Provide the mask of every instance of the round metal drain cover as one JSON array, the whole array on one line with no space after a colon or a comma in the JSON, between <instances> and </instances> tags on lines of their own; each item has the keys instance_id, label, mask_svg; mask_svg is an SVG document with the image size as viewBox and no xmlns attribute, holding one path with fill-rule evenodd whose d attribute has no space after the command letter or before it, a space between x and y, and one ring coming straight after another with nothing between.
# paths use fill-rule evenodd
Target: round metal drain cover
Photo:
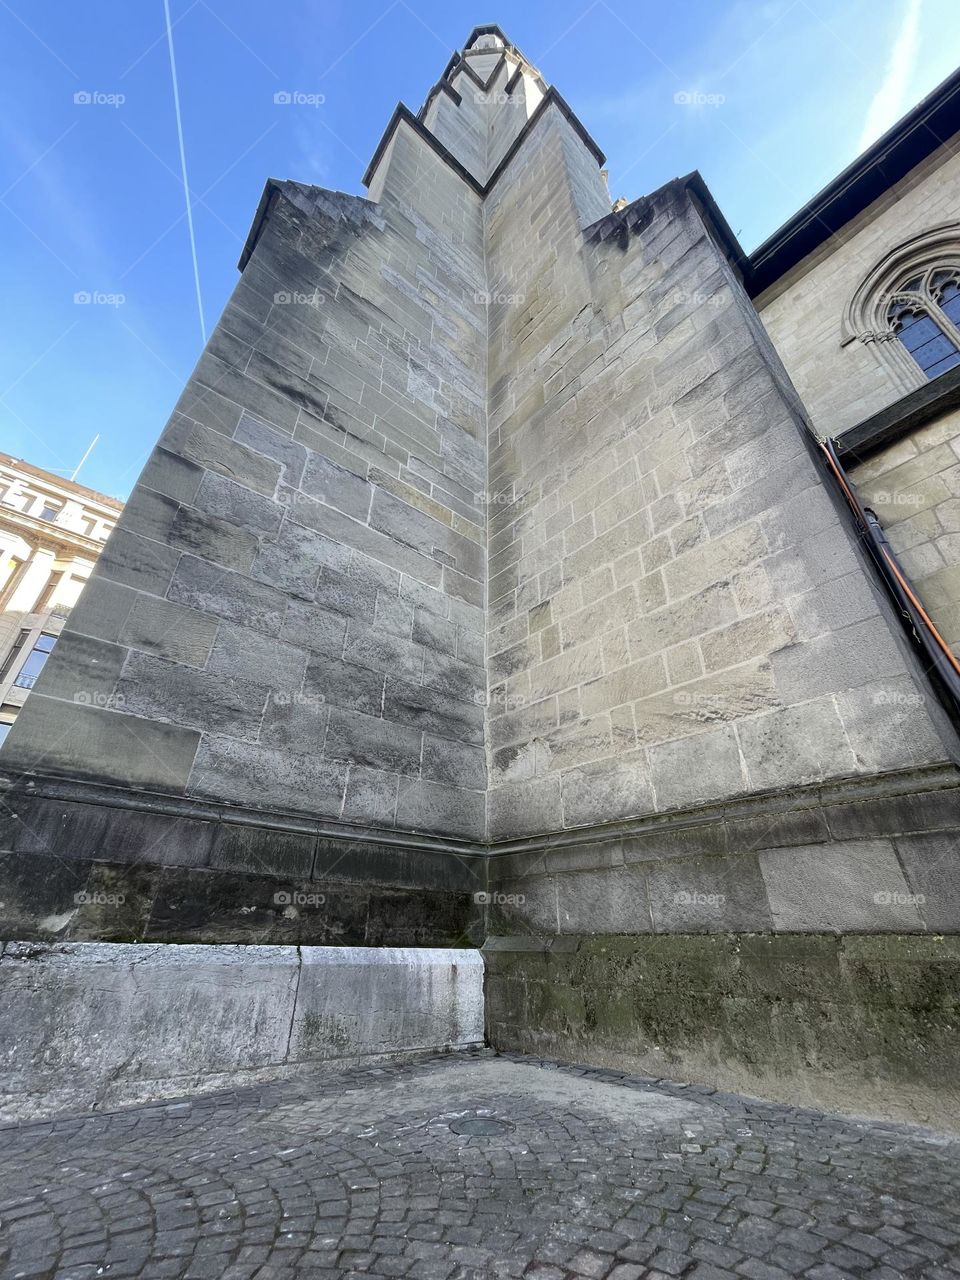
<instances>
[{"instance_id":1,"label":"round metal drain cover","mask_svg":"<svg viewBox=\"0 0 960 1280\"><path fill-rule=\"evenodd\" d=\"M496 1136L510 1131L515 1127L509 1122L487 1116L467 1116L452 1122L449 1127L454 1133L467 1136Z\"/></svg>"}]
</instances>

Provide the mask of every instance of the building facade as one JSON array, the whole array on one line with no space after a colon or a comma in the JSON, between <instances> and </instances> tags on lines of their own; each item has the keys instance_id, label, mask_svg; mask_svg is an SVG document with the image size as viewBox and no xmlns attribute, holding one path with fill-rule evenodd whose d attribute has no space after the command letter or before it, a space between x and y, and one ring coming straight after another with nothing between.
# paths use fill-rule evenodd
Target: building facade
<instances>
[{"instance_id":1,"label":"building facade","mask_svg":"<svg viewBox=\"0 0 960 1280\"><path fill-rule=\"evenodd\" d=\"M857 1105L925 1117L941 1081L960 1067L953 1030L960 961L960 773L948 649L932 649L955 625L953 334L957 324L947 205L957 120L955 79L754 255L746 257L698 173L612 207L599 148L563 98L497 27L477 27L415 113L398 106L365 174L368 200L290 181L268 182L240 263L241 278L0 758L7 786L1 863L4 937L42 941L338 943L361 946L484 946L491 1043L816 1101L855 1085ZM898 559L883 560L857 491L886 519Z\"/></svg>"},{"instance_id":2,"label":"building facade","mask_svg":"<svg viewBox=\"0 0 960 1280\"><path fill-rule=\"evenodd\" d=\"M7 455L0 455L0 739L2 743L45 663L121 511L122 503Z\"/></svg>"},{"instance_id":3,"label":"building facade","mask_svg":"<svg viewBox=\"0 0 960 1280\"><path fill-rule=\"evenodd\" d=\"M960 76L954 75L901 121L752 255L754 302L819 435L834 437L864 504L875 510L915 588L947 642L960 652L960 324L960 162L956 147L960 114Z\"/></svg>"}]
</instances>

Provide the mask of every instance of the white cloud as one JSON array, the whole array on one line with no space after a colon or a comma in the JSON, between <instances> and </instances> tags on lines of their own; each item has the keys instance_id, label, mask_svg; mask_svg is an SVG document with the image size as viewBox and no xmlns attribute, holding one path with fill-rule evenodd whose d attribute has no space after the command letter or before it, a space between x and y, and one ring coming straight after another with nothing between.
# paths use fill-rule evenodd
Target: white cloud
<instances>
[{"instance_id":1,"label":"white cloud","mask_svg":"<svg viewBox=\"0 0 960 1280\"><path fill-rule=\"evenodd\" d=\"M897 121L912 104L908 96L909 83L917 62L919 42L919 23L922 0L907 0L907 8L893 44L884 79L869 106L858 146L858 152L863 151Z\"/></svg>"}]
</instances>

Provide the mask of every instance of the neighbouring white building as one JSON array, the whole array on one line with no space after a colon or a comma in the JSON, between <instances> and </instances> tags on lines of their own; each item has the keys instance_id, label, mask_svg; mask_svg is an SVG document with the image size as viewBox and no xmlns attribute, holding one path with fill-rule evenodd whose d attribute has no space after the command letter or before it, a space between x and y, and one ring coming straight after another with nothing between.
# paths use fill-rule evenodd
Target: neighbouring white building
<instances>
[{"instance_id":1,"label":"neighbouring white building","mask_svg":"<svg viewBox=\"0 0 960 1280\"><path fill-rule=\"evenodd\" d=\"M8 731L57 640L58 635L123 507L121 502L5 454L0 454L0 743Z\"/></svg>"}]
</instances>

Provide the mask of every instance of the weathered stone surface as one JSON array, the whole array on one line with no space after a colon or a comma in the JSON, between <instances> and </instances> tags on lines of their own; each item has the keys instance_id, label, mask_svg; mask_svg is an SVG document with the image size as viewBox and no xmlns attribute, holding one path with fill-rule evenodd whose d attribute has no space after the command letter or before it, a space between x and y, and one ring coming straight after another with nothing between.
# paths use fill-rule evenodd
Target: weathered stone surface
<instances>
[{"instance_id":1,"label":"weathered stone surface","mask_svg":"<svg viewBox=\"0 0 960 1280\"><path fill-rule=\"evenodd\" d=\"M324 749L326 757L404 774L418 775L420 771L421 735L417 730L374 717L334 708L330 714Z\"/></svg>"},{"instance_id":2,"label":"weathered stone surface","mask_svg":"<svg viewBox=\"0 0 960 1280\"><path fill-rule=\"evenodd\" d=\"M206 663L218 631L217 620L200 611L183 607L151 596L141 594L133 601L122 628L118 632L118 642L122 645L191 666L203 667Z\"/></svg>"},{"instance_id":3,"label":"weathered stone surface","mask_svg":"<svg viewBox=\"0 0 960 1280\"><path fill-rule=\"evenodd\" d=\"M652 781L657 794L659 807L664 808L686 807L697 802L738 793L748 788L743 775L736 737L730 728L722 728L695 737L651 747L648 752L651 764Z\"/></svg>"},{"instance_id":4,"label":"weathered stone surface","mask_svg":"<svg viewBox=\"0 0 960 1280\"><path fill-rule=\"evenodd\" d=\"M717 933L699 937L582 937L569 949L532 949L522 937L486 949L488 1034L495 1047L637 1071L653 1077L682 1062L684 1078L724 1090L741 1089L803 1106L849 1107L859 1112L940 1124L956 1107L956 1096L942 1084L956 1076L957 940L908 936L771 936Z\"/></svg>"},{"instance_id":5,"label":"weathered stone surface","mask_svg":"<svg viewBox=\"0 0 960 1280\"><path fill-rule=\"evenodd\" d=\"M484 798L482 792L474 792L427 781L400 779L397 813L397 825L416 831L426 831L478 840L484 831Z\"/></svg>"},{"instance_id":6,"label":"weathered stone surface","mask_svg":"<svg viewBox=\"0 0 960 1280\"><path fill-rule=\"evenodd\" d=\"M891 843L877 841L860 841L788 850L764 851L759 861L770 899L771 909L779 927L790 930L817 932L827 930L855 932L867 926L891 931L914 928L922 922L917 903L905 879Z\"/></svg>"},{"instance_id":7,"label":"weathered stone surface","mask_svg":"<svg viewBox=\"0 0 960 1280\"><path fill-rule=\"evenodd\" d=\"M255 804L259 807L339 815L346 781L346 767L339 763L320 760L313 754L244 742L228 736L210 734L203 737L190 778L190 792L195 795Z\"/></svg>"},{"instance_id":8,"label":"weathered stone surface","mask_svg":"<svg viewBox=\"0 0 960 1280\"><path fill-rule=\"evenodd\" d=\"M183 792L201 736L196 730L87 705L45 697L41 691L30 695L30 717L19 717L4 746L6 769L29 771L42 766L45 771L138 787L155 787L164 791Z\"/></svg>"},{"instance_id":9,"label":"weathered stone surface","mask_svg":"<svg viewBox=\"0 0 960 1280\"><path fill-rule=\"evenodd\" d=\"M265 1068L410 1050L460 1049L483 1041L482 959L477 951L377 949L335 947L177 946L66 942L55 947L7 942L0 957L0 1021L3 1045L4 1119L71 1104L88 1105L109 1093L181 1090L207 1077L235 1076Z\"/></svg>"},{"instance_id":10,"label":"weathered stone surface","mask_svg":"<svg viewBox=\"0 0 960 1280\"><path fill-rule=\"evenodd\" d=\"M290 1056L293 1061L434 1049L453 1049L483 1043L483 962L478 952L469 950L409 950L387 947L374 949L332 948L304 948L296 1003L291 1029Z\"/></svg>"},{"instance_id":11,"label":"weathered stone surface","mask_svg":"<svg viewBox=\"0 0 960 1280\"><path fill-rule=\"evenodd\" d=\"M936 711L864 567L842 508L825 488L803 413L730 262L735 258L698 179L676 181L614 214L592 143L552 94L522 126L496 102L469 101L461 91L431 97L419 129L403 118L375 163L368 201L291 182L272 183L236 288L78 610L4 750L12 772L69 774L256 811L299 847L303 823L340 824L416 856L422 832L449 842L451 858L499 847L492 873L515 882L548 875L555 917L578 877L614 912L618 882L627 894L617 921L666 931L834 927L807 892L820 849L840 842L833 873L848 894L861 893L879 867L847 856L862 840L850 827L859 801L787 803L817 786L942 767L956 752L955 734ZM919 449L864 475L925 489L915 518L954 522L949 436L938 428ZM921 904L912 911L850 911L851 928L930 928ZM931 829L877 816L863 836L875 851ZM517 80L529 108L542 89L522 66ZM681 875L692 876L695 912L680 911ZM946 887L930 919L950 920L956 908ZM725 913L699 909L729 881ZM550 838L545 870L532 871L538 837ZM771 807L738 808L761 792ZM581 917L601 929L598 905ZM430 146L433 127L451 151Z\"/></svg>"}]
</instances>

